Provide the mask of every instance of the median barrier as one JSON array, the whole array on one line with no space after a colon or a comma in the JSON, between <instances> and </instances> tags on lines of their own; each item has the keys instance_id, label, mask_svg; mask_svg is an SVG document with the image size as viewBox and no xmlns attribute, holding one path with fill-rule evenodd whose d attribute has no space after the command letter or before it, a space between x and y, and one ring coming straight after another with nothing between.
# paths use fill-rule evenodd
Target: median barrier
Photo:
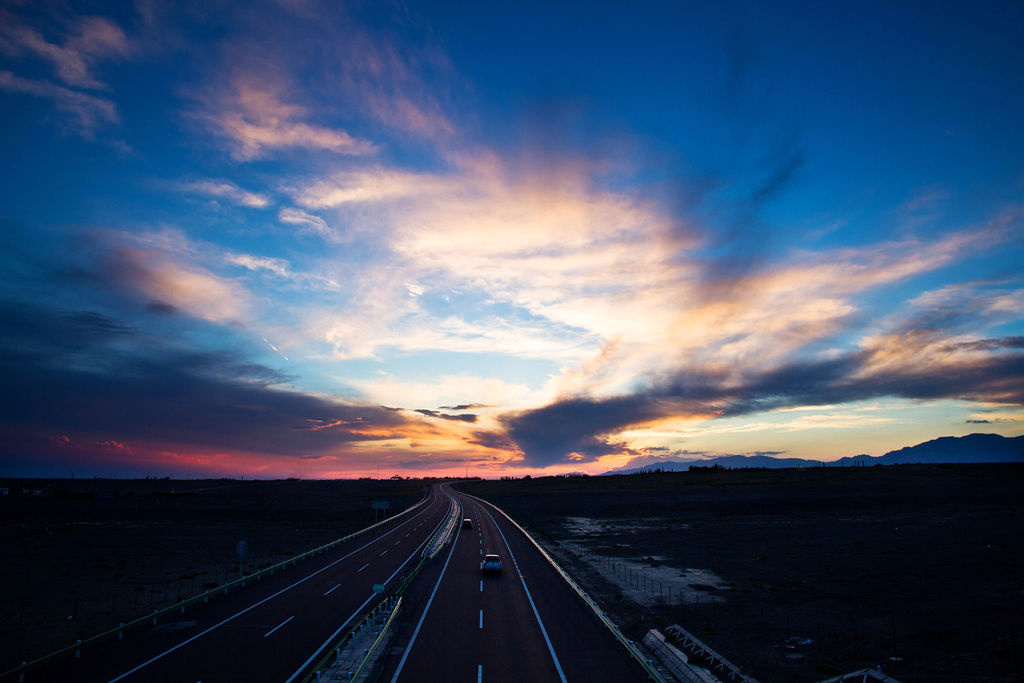
<instances>
[{"instance_id":1,"label":"median barrier","mask_svg":"<svg viewBox=\"0 0 1024 683\"><path fill-rule=\"evenodd\" d=\"M447 537L455 527L455 520L461 518L461 507L452 496L452 505L447 523L443 524L425 545L420 560L395 591L380 603L358 624L352 627L330 648L331 652L323 657L303 679L301 683L310 683L320 680L323 673L335 666L340 659L343 648L352 641L370 616L379 610L392 609L391 613L383 629L357 670L356 674L361 672L386 632L393 624L405 593L414 580L422 570L447 542ZM438 539L442 541L430 552L432 546ZM354 674L350 680L355 680Z\"/></svg>"}]
</instances>

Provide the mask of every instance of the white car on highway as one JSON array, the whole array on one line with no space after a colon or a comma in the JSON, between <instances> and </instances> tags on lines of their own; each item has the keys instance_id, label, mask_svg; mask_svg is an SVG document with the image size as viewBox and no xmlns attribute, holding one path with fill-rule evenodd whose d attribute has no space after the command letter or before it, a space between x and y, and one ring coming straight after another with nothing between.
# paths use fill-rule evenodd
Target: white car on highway
<instances>
[{"instance_id":1,"label":"white car on highway","mask_svg":"<svg viewBox=\"0 0 1024 683\"><path fill-rule=\"evenodd\" d=\"M502 564L500 556L496 554L487 554L481 562L480 566L482 573L489 573L500 574L502 570Z\"/></svg>"}]
</instances>

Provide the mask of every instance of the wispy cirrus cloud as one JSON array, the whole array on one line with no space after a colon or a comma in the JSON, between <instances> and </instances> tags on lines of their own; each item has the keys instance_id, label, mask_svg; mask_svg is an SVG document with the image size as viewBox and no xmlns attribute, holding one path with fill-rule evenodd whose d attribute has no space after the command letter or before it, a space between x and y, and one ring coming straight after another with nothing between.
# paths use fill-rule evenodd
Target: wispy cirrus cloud
<instances>
[{"instance_id":1,"label":"wispy cirrus cloud","mask_svg":"<svg viewBox=\"0 0 1024 683\"><path fill-rule=\"evenodd\" d=\"M244 190L234 183L226 180L214 179L202 179L172 183L171 187L179 191L187 193L226 199L241 206L252 208L267 208L272 204L271 199L265 194Z\"/></svg>"},{"instance_id":2,"label":"wispy cirrus cloud","mask_svg":"<svg viewBox=\"0 0 1024 683\"><path fill-rule=\"evenodd\" d=\"M110 90L109 86L95 74L99 61L126 57L132 52L133 46L120 26L105 17L89 16L76 18L71 23L71 27L62 44L48 41L40 32L26 25L9 12L1 12L0 17L0 52L19 57L29 55L49 63L55 74L64 85L76 88L96 90Z\"/></svg>"},{"instance_id":3,"label":"wispy cirrus cloud","mask_svg":"<svg viewBox=\"0 0 1024 683\"><path fill-rule=\"evenodd\" d=\"M295 271L286 259L230 252L224 256L226 262L254 272L266 272L300 286L313 289L335 291L339 289L339 283L332 279L319 274Z\"/></svg>"},{"instance_id":4,"label":"wispy cirrus cloud","mask_svg":"<svg viewBox=\"0 0 1024 683\"><path fill-rule=\"evenodd\" d=\"M210 126L214 133L227 140L236 159L246 161L262 157L274 151L299 149L328 151L343 155L364 156L376 152L376 145L369 141L358 138L341 129L311 122L312 116L308 108L297 103L297 99L283 79L275 79L272 73L260 75L240 73L230 77L226 83L211 88L200 97L202 105L196 116Z\"/></svg>"},{"instance_id":5,"label":"wispy cirrus cloud","mask_svg":"<svg viewBox=\"0 0 1024 683\"><path fill-rule=\"evenodd\" d=\"M57 108L70 116L73 129L82 136L89 137L101 126L119 123L119 114L116 105L108 99L70 89L48 81L22 78L8 71L0 71L0 89L34 96L50 100Z\"/></svg>"},{"instance_id":6,"label":"wispy cirrus cloud","mask_svg":"<svg viewBox=\"0 0 1024 683\"><path fill-rule=\"evenodd\" d=\"M339 241L341 237L338 231L327 224L323 218L295 208L287 207L279 211L278 217L281 222L291 225L299 226L299 232L315 234L329 241Z\"/></svg>"},{"instance_id":7,"label":"wispy cirrus cloud","mask_svg":"<svg viewBox=\"0 0 1024 683\"><path fill-rule=\"evenodd\" d=\"M131 55L135 48L120 26L107 18L96 16L74 17L65 23L67 27L60 40L50 40L11 11L0 10L0 53L20 62L36 60L47 63L60 83L8 70L0 70L0 89L46 99L67 116L69 128L75 133L85 138L91 138L100 127L119 124L120 120L117 104L106 94L100 95L95 92L109 93L112 89L97 73L102 62L123 59Z\"/></svg>"}]
</instances>

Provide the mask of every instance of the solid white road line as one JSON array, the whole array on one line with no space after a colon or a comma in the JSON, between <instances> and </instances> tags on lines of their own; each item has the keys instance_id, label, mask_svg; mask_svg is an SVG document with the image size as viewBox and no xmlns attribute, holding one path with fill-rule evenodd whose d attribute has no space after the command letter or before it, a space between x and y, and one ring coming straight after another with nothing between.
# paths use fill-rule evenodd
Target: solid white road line
<instances>
[{"instance_id":1,"label":"solid white road line","mask_svg":"<svg viewBox=\"0 0 1024 683\"><path fill-rule=\"evenodd\" d=\"M323 593L323 596L326 596L338 588L341 584L339 583L327 591L328 592Z\"/></svg>"},{"instance_id":2,"label":"solid white road line","mask_svg":"<svg viewBox=\"0 0 1024 683\"><path fill-rule=\"evenodd\" d=\"M391 683L395 683L400 675L409 654L412 649L418 635L449 564L462 528L458 528L450 550L440 575L414 631L391 680Z\"/></svg>"},{"instance_id":3,"label":"solid white road line","mask_svg":"<svg viewBox=\"0 0 1024 683\"><path fill-rule=\"evenodd\" d=\"M366 569L369 565L367 564L369 563L365 564L358 570L357 569L357 573L359 573Z\"/></svg>"},{"instance_id":4,"label":"solid white road line","mask_svg":"<svg viewBox=\"0 0 1024 683\"><path fill-rule=\"evenodd\" d=\"M566 679L545 627L520 570L514 555L500 527L494 519L489 510L485 509L492 522L498 530L501 536L518 575L535 616L556 668L557 672L562 683L567 683Z\"/></svg>"},{"instance_id":5,"label":"solid white road line","mask_svg":"<svg viewBox=\"0 0 1024 683\"><path fill-rule=\"evenodd\" d=\"M293 615L271 630L264 635L265 638L269 636L276 631L289 622L294 619L294 615Z\"/></svg>"}]
</instances>

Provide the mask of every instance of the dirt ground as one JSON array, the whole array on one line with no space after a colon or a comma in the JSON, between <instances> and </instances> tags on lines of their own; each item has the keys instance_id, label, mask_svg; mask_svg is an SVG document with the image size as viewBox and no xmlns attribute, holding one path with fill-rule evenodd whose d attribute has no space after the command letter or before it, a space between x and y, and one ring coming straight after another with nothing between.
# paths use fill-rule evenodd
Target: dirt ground
<instances>
[{"instance_id":1,"label":"dirt ground","mask_svg":"<svg viewBox=\"0 0 1024 683\"><path fill-rule=\"evenodd\" d=\"M247 573L336 539L375 522L371 501L388 501L394 514L422 498L423 480L392 481L74 480L1 480L0 487L9 489L0 499L0 645L0 672L89 636L238 577L241 563ZM235 549L242 539L249 549L242 563Z\"/></svg>"},{"instance_id":2,"label":"dirt ground","mask_svg":"<svg viewBox=\"0 0 1024 683\"><path fill-rule=\"evenodd\" d=\"M463 489L492 501L534 530L630 634L638 640L649 627L678 623L760 681L813 681L870 666L903 681L1020 681L1024 660L1024 466L1018 465L956 465L715 471L481 482L460 485Z\"/></svg>"}]
</instances>

